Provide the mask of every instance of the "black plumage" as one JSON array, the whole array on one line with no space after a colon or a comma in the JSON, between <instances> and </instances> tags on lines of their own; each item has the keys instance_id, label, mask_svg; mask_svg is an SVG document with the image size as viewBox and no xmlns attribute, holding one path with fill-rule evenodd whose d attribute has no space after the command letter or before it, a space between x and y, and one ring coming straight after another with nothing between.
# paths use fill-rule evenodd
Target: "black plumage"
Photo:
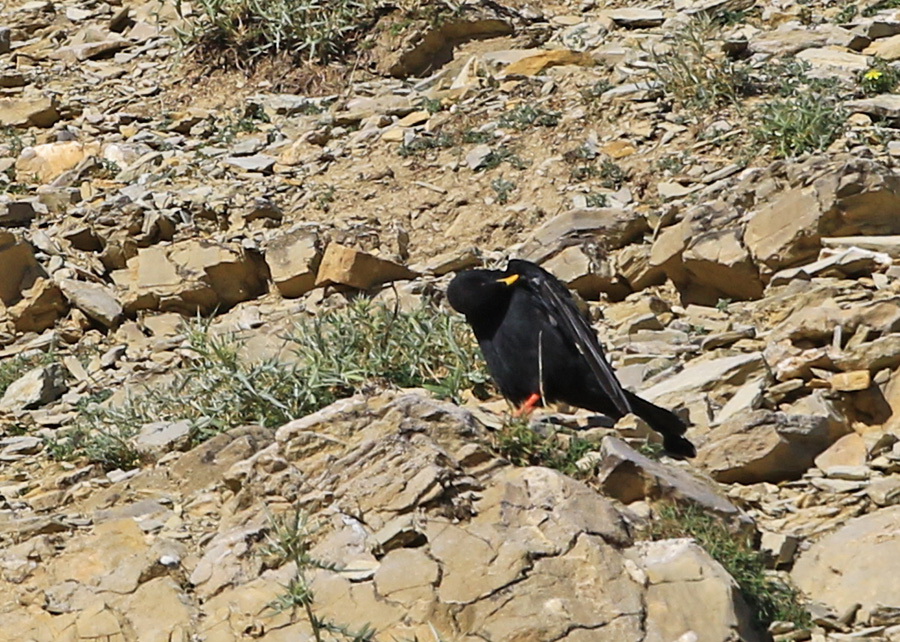
<instances>
[{"instance_id":1,"label":"black plumage","mask_svg":"<svg viewBox=\"0 0 900 642\"><path fill-rule=\"evenodd\" d=\"M564 402L618 419L631 412L641 417L656 431L663 435L665 449L676 456L693 457L696 449L683 435L687 427L674 413L649 402L622 387L606 359L596 335L587 318L577 307L568 289L549 272L529 261L511 259L506 270L471 270L459 273L450 283L447 294L451 306L464 315L473 329L493 378L501 393L516 406L532 406L538 398L547 402Z\"/></svg>"}]
</instances>

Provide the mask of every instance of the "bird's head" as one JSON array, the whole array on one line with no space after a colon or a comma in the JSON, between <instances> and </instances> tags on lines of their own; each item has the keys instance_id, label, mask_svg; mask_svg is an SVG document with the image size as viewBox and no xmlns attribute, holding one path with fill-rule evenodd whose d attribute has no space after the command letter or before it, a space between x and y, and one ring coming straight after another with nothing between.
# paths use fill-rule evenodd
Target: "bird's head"
<instances>
[{"instance_id":1,"label":"bird's head","mask_svg":"<svg viewBox=\"0 0 900 642\"><path fill-rule=\"evenodd\" d=\"M493 310L502 310L511 295L513 289L520 280L520 274L493 270L469 270L460 273L452 280L447 290L447 297L450 304L455 310L469 317L483 315Z\"/></svg>"}]
</instances>

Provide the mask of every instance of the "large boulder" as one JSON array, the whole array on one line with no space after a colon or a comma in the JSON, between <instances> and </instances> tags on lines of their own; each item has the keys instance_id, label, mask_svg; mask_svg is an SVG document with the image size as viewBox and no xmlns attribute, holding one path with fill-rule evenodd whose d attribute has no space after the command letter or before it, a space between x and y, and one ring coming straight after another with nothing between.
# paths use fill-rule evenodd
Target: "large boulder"
<instances>
[{"instance_id":1,"label":"large boulder","mask_svg":"<svg viewBox=\"0 0 900 642\"><path fill-rule=\"evenodd\" d=\"M224 244L211 241L187 240L168 245L158 245L139 250L136 256L128 260L126 269L113 272L112 277L119 289L119 297L126 312L132 313L140 309L156 309L164 311L175 311L189 315L227 310L236 304L262 294L264 289L259 260L237 244Z\"/></svg>"},{"instance_id":2,"label":"large boulder","mask_svg":"<svg viewBox=\"0 0 900 642\"><path fill-rule=\"evenodd\" d=\"M736 483L776 482L800 478L814 463L815 458L851 428L843 426L843 433L836 434L834 425L828 416L818 415L788 414L766 410L758 410L734 416L709 432L704 443L698 450L697 464L709 472L713 478L722 483Z\"/></svg>"}]
</instances>

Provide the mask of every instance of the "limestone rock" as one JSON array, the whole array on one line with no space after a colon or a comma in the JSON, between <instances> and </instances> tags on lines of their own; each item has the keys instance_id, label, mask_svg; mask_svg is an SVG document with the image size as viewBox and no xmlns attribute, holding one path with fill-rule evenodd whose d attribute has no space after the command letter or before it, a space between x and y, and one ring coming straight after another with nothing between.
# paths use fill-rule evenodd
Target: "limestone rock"
<instances>
[{"instance_id":1,"label":"limestone rock","mask_svg":"<svg viewBox=\"0 0 900 642\"><path fill-rule=\"evenodd\" d=\"M852 78L869 68L869 62L867 56L845 51L838 47L824 47L822 48L808 48L796 55L797 59L803 60L821 75L834 75Z\"/></svg>"},{"instance_id":2,"label":"limestone rock","mask_svg":"<svg viewBox=\"0 0 900 642\"><path fill-rule=\"evenodd\" d=\"M843 612L855 604L860 604L868 611L879 605L900 605L900 588L895 580L900 570L900 555L896 555L900 540L890 535L896 532L900 523L900 507L893 506L853 519L835 532L824 537L800 555L791 574L796 585L813 599L824 603L838 612Z\"/></svg>"},{"instance_id":3,"label":"limestone rock","mask_svg":"<svg viewBox=\"0 0 900 642\"><path fill-rule=\"evenodd\" d=\"M542 72L547 68L559 65L566 65L593 66L595 63L591 55L566 49L542 50L533 55L523 57L509 64L505 70L505 75L516 75L533 76Z\"/></svg>"},{"instance_id":4,"label":"limestone rock","mask_svg":"<svg viewBox=\"0 0 900 642\"><path fill-rule=\"evenodd\" d=\"M115 328L123 318L123 310L122 306L109 289L102 285L95 283L90 283L68 279L60 279L59 286L62 292L72 305L82 311L89 317L107 328Z\"/></svg>"},{"instance_id":5,"label":"limestone rock","mask_svg":"<svg viewBox=\"0 0 900 642\"><path fill-rule=\"evenodd\" d=\"M875 40L872 44L863 51L866 55L873 55L888 61L897 60L900 56L900 35L892 35L892 36Z\"/></svg>"},{"instance_id":6,"label":"limestone rock","mask_svg":"<svg viewBox=\"0 0 900 642\"><path fill-rule=\"evenodd\" d=\"M411 75L418 75L431 68L441 52L452 51L455 46L473 39L493 38L513 34L515 24L511 19L512 13L501 11L486 4L469 6L446 20L415 23L404 27L402 40L392 37L385 37L376 44L375 51L379 52L377 72L401 78Z\"/></svg>"},{"instance_id":7,"label":"limestone rock","mask_svg":"<svg viewBox=\"0 0 900 642\"><path fill-rule=\"evenodd\" d=\"M706 441L698 450L697 464L706 470L718 481L725 483L738 483L775 482L799 478L813 463L816 456L827 448L833 441L828 419L822 416L806 415L793 415L765 410L758 410L751 413L734 417L709 432Z\"/></svg>"},{"instance_id":8,"label":"limestone rock","mask_svg":"<svg viewBox=\"0 0 900 642\"><path fill-rule=\"evenodd\" d=\"M751 353L709 360L698 359L691 362L679 373L651 387L641 391L640 395L650 401L665 399L676 395L682 397L691 395L723 383L741 383L751 374L759 371L764 365L762 353Z\"/></svg>"},{"instance_id":9,"label":"limestone rock","mask_svg":"<svg viewBox=\"0 0 900 642\"><path fill-rule=\"evenodd\" d=\"M646 642L658 642L689 639L700 640L726 640L739 639L746 642L761 642L768 638L764 633L753 628L751 614L735 581L720 564L711 558L708 553L691 540L685 539L640 542L626 552L626 556L641 568L646 577ZM701 603L704 608L695 608Z\"/></svg>"},{"instance_id":10,"label":"limestone rock","mask_svg":"<svg viewBox=\"0 0 900 642\"><path fill-rule=\"evenodd\" d=\"M820 214L818 202L812 190L796 189L784 193L771 204L754 214L746 226L743 241L756 260L773 269L784 267L817 254L819 245L818 222Z\"/></svg>"},{"instance_id":11,"label":"limestone rock","mask_svg":"<svg viewBox=\"0 0 900 642\"><path fill-rule=\"evenodd\" d=\"M609 263L605 258L585 247L579 246L570 246L543 263L543 267L552 273L570 288L576 291L579 295L588 300L597 300L602 292L608 293L615 300L621 300L629 291L626 285L619 281Z\"/></svg>"},{"instance_id":12,"label":"limestone rock","mask_svg":"<svg viewBox=\"0 0 900 642\"><path fill-rule=\"evenodd\" d=\"M27 94L20 97L0 98L0 126L7 127L24 127L28 126L45 127L50 127L60 119L57 103L54 98L44 96Z\"/></svg>"},{"instance_id":13,"label":"limestone rock","mask_svg":"<svg viewBox=\"0 0 900 642\"><path fill-rule=\"evenodd\" d=\"M23 290L31 287L39 277L45 275L35 258L33 249L29 244L19 241L10 233L0 232L0 274L4 274L4 278L0 279L0 299L5 305L10 306L20 300Z\"/></svg>"},{"instance_id":14,"label":"limestone rock","mask_svg":"<svg viewBox=\"0 0 900 642\"><path fill-rule=\"evenodd\" d=\"M831 379L831 388L836 391L847 392L859 391L867 389L871 384L871 376L869 370L860 370L856 371L835 374Z\"/></svg>"},{"instance_id":15,"label":"limestone rock","mask_svg":"<svg viewBox=\"0 0 900 642\"><path fill-rule=\"evenodd\" d=\"M175 422L155 422L143 425L132 441L138 449L159 455L172 450L180 449L188 445L191 432L191 424L187 421L179 421Z\"/></svg>"},{"instance_id":16,"label":"limestone rock","mask_svg":"<svg viewBox=\"0 0 900 642\"><path fill-rule=\"evenodd\" d=\"M650 264L651 246L647 245L629 245L615 254L615 262L617 273L628 285L631 290L636 292L651 286L662 284L665 280L665 272L659 267Z\"/></svg>"},{"instance_id":17,"label":"limestone rock","mask_svg":"<svg viewBox=\"0 0 900 642\"><path fill-rule=\"evenodd\" d=\"M880 94L876 96L856 100L848 101L845 105L848 110L891 120L895 120L900 118L900 95L894 94Z\"/></svg>"},{"instance_id":18,"label":"limestone rock","mask_svg":"<svg viewBox=\"0 0 900 642\"><path fill-rule=\"evenodd\" d=\"M12 227L29 224L34 219L36 214L33 203L23 200L9 201L11 200L0 200L0 227Z\"/></svg>"},{"instance_id":19,"label":"limestone rock","mask_svg":"<svg viewBox=\"0 0 900 642\"><path fill-rule=\"evenodd\" d=\"M315 285L338 284L346 285L359 289L366 290L383 283L414 278L416 274L402 265L335 243L330 243L326 248L318 269Z\"/></svg>"},{"instance_id":20,"label":"limestone rock","mask_svg":"<svg viewBox=\"0 0 900 642\"><path fill-rule=\"evenodd\" d=\"M682 469L656 462L632 449L620 439L613 437L605 437L601 444L602 459L596 476L604 493L626 504L640 500L668 499L693 503L724 517L739 517L743 513L725 497L712 480L705 480Z\"/></svg>"},{"instance_id":21,"label":"limestone rock","mask_svg":"<svg viewBox=\"0 0 900 642\"><path fill-rule=\"evenodd\" d=\"M642 28L655 27L661 25L664 20L664 15L662 11L656 9L638 8L622 8L620 9L609 10L605 13L618 25L630 28Z\"/></svg>"},{"instance_id":22,"label":"limestone rock","mask_svg":"<svg viewBox=\"0 0 900 642\"><path fill-rule=\"evenodd\" d=\"M88 42L61 47L57 49L50 54L50 58L65 61L70 63L74 63L102 57L110 55L130 45L129 41L116 35L117 36L103 40Z\"/></svg>"},{"instance_id":23,"label":"limestone rock","mask_svg":"<svg viewBox=\"0 0 900 642\"><path fill-rule=\"evenodd\" d=\"M649 229L645 218L634 213L615 208L588 208L570 210L551 219L537 228L526 242L522 252L522 257L539 263L561 249L571 245L579 245L587 241L601 242L607 250L618 249L639 238Z\"/></svg>"},{"instance_id":24,"label":"limestone rock","mask_svg":"<svg viewBox=\"0 0 900 642\"><path fill-rule=\"evenodd\" d=\"M47 143L23 149L16 163L16 171L21 180L31 180L35 177L39 183L48 183L70 169L74 168L87 157L99 152L99 146L95 144L86 144L76 141Z\"/></svg>"},{"instance_id":25,"label":"limestone rock","mask_svg":"<svg viewBox=\"0 0 900 642\"><path fill-rule=\"evenodd\" d=\"M842 437L815 458L815 465L828 475L830 469L837 467L860 466L866 464L867 452L865 441L859 434L852 432Z\"/></svg>"},{"instance_id":26,"label":"limestone rock","mask_svg":"<svg viewBox=\"0 0 900 642\"><path fill-rule=\"evenodd\" d=\"M60 364L51 364L51 365L34 368L8 386L0 402L0 410L15 411L37 408L57 399L66 391L67 387L64 380L64 370Z\"/></svg>"},{"instance_id":27,"label":"limestone rock","mask_svg":"<svg viewBox=\"0 0 900 642\"><path fill-rule=\"evenodd\" d=\"M216 309L223 311L262 292L264 287L257 260L238 246L200 240L185 240L166 246L157 246L141 249L136 256L129 260L127 269L113 272L112 277L120 289L124 309L129 313L141 309L158 309L164 311L176 311L190 316L199 312L207 314Z\"/></svg>"},{"instance_id":28,"label":"limestone rock","mask_svg":"<svg viewBox=\"0 0 900 642\"><path fill-rule=\"evenodd\" d=\"M288 298L301 296L312 289L315 285L318 267L322 257L316 233L301 230L278 237L267 248L265 258L273 282L281 295Z\"/></svg>"},{"instance_id":29,"label":"limestone rock","mask_svg":"<svg viewBox=\"0 0 900 642\"><path fill-rule=\"evenodd\" d=\"M40 278L28 289L23 291L21 297L16 304L8 308L8 313L18 331L25 332L40 332L53 326L68 310L68 305L59 287L49 279Z\"/></svg>"},{"instance_id":30,"label":"limestone rock","mask_svg":"<svg viewBox=\"0 0 900 642\"><path fill-rule=\"evenodd\" d=\"M693 239L684 251L682 258L684 268L692 278L692 288L709 288L709 293L702 297L694 296L692 300L713 305L721 298L743 299L755 299L761 297L763 290L763 283L747 250L742 244L737 230L725 230L704 234Z\"/></svg>"},{"instance_id":31,"label":"limestone rock","mask_svg":"<svg viewBox=\"0 0 900 642\"><path fill-rule=\"evenodd\" d=\"M749 52L782 56L796 54L805 49L824 46L828 42L828 38L826 34L808 29L795 24L787 24L774 30L762 33L751 40L749 44Z\"/></svg>"}]
</instances>

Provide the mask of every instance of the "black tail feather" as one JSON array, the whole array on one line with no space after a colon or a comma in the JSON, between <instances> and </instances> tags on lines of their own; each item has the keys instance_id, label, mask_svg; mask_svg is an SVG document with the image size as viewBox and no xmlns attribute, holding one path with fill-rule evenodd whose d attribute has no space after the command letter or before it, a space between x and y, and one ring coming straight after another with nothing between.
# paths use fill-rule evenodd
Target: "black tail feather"
<instances>
[{"instance_id":1,"label":"black tail feather","mask_svg":"<svg viewBox=\"0 0 900 642\"><path fill-rule=\"evenodd\" d=\"M665 449L671 454L681 457L690 458L696 456L696 449L692 443L683 436L687 427L683 421L672 412L643 399L626 389L625 393L633 412L647 422L651 428L662 435Z\"/></svg>"}]
</instances>

